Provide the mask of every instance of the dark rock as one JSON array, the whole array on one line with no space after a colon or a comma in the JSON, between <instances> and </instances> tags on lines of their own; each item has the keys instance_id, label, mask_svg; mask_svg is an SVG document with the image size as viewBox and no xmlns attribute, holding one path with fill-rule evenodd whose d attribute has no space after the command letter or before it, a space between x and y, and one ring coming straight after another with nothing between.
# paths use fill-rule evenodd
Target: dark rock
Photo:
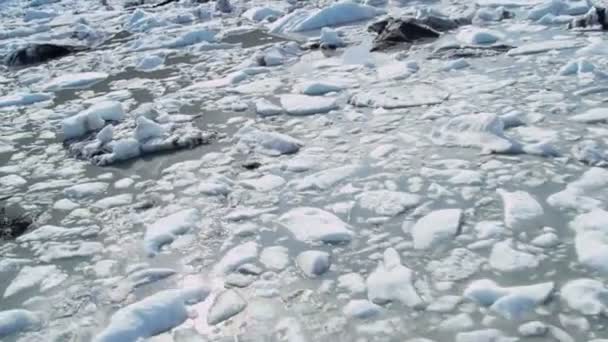
<instances>
[{"instance_id":1,"label":"dark rock","mask_svg":"<svg viewBox=\"0 0 608 342\"><path fill-rule=\"evenodd\" d=\"M46 62L53 59L57 59L77 52L86 50L88 48L73 46L50 44L33 44L17 50L8 55L5 59L5 63L9 66L15 67L20 66L27 66Z\"/></svg>"},{"instance_id":2,"label":"dark rock","mask_svg":"<svg viewBox=\"0 0 608 342\"><path fill-rule=\"evenodd\" d=\"M515 47L504 44L493 44L495 45L483 46L451 46L438 49L434 51L429 57L429 59L446 59L469 58L491 57L503 54Z\"/></svg>"},{"instance_id":3,"label":"dark rock","mask_svg":"<svg viewBox=\"0 0 608 342\"><path fill-rule=\"evenodd\" d=\"M389 48L401 43L406 43L410 44L427 39L436 39L444 32L450 31L464 25L471 25L472 19L468 17L453 18L426 12L421 12L415 17L394 18L389 17L374 23L368 27L369 32L374 32L378 34L374 41L372 51L377 51Z\"/></svg>"},{"instance_id":4,"label":"dark rock","mask_svg":"<svg viewBox=\"0 0 608 342\"><path fill-rule=\"evenodd\" d=\"M5 240L12 240L20 236L26 232L33 224L33 219L29 215L19 212L22 211L18 209L14 210L4 207L0 207L0 241Z\"/></svg>"},{"instance_id":5,"label":"dark rock","mask_svg":"<svg viewBox=\"0 0 608 342\"><path fill-rule=\"evenodd\" d=\"M248 170L253 170L257 169L263 165L260 162L256 161L247 161L242 164L242 167Z\"/></svg>"},{"instance_id":6,"label":"dark rock","mask_svg":"<svg viewBox=\"0 0 608 342\"><path fill-rule=\"evenodd\" d=\"M437 31L414 18L395 19L391 18L372 24L369 28L370 31L379 33L378 35L374 40L371 51L376 51L383 50L401 43L413 43L422 39L437 38L440 36L440 32Z\"/></svg>"}]
</instances>

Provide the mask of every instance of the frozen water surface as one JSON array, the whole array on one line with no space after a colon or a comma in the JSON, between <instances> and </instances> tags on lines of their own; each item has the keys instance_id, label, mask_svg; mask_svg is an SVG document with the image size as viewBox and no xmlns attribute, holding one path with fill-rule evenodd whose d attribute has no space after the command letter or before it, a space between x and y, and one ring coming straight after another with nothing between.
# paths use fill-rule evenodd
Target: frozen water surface
<instances>
[{"instance_id":1,"label":"frozen water surface","mask_svg":"<svg viewBox=\"0 0 608 342\"><path fill-rule=\"evenodd\" d=\"M181 0L154 9L150 0L126 10L124 1L0 0L0 57L31 43L53 42L83 47L69 56L21 68L0 67L0 196L2 207L31 214L37 224L18 237L0 240L0 341L378 341L524 341L605 341L608 294L608 111L605 104L608 45L601 30L566 30L565 23L588 10L592 2L575 0L535 0L419 1L224 1L205 3ZM446 33L437 40L397 46L385 52L369 52L374 36L366 28L376 17L402 15L426 7L447 15L471 14L474 23ZM514 47L505 53L487 53L496 44ZM316 43L336 46L336 50L307 48ZM515 17L497 22L505 9Z\"/></svg>"}]
</instances>

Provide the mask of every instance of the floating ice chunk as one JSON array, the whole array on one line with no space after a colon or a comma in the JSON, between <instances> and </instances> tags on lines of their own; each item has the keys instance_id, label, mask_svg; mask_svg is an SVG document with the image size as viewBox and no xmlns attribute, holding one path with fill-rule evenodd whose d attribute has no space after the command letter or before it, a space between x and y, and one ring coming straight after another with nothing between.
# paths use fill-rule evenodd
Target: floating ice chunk
<instances>
[{"instance_id":1,"label":"floating ice chunk","mask_svg":"<svg viewBox=\"0 0 608 342\"><path fill-rule=\"evenodd\" d=\"M0 153L8 153L13 151L16 149L10 143L6 142L0 140Z\"/></svg>"},{"instance_id":2,"label":"floating ice chunk","mask_svg":"<svg viewBox=\"0 0 608 342\"><path fill-rule=\"evenodd\" d=\"M536 268L539 264L539 257L532 254L514 249L510 240L504 240L506 241L499 242L494 245L490 254L489 261L490 266L495 269L504 272L513 272Z\"/></svg>"},{"instance_id":3,"label":"floating ice chunk","mask_svg":"<svg viewBox=\"0 0 608 342\"><path fill-rule=\"evenodd\" d=\"M572 40L545 40L547 41L527 43L512 49L507 52L507 56L513 56L526 55L547 52L545 51L557 50L570 49L578 47L581 45L578 41Z\"/></svg>"},{"instance_id":4,"label":"floating ice chunk","mask_svg":"<svg viewBox=\"0 0 608 342\"><path fill-rule=\"evenodd\" d=\"M166 244L169 244L174 241L177 235L181 235L187 232L191 229L195 227L199 218L199 212L195 209L186 209L164 217L156 221L154 224L147 226L146 232L144 238L144 247L148 255L152 256L157 254L162 246Z\"/></svg>"},{"instance_id":5,"label":"floating ice chunk","mask_svg":"<svg viewBox=\"0 0 608 342\"><path fill-rule=\"evenodd\" d=\"M68 228L50 225L44 225L29 233L23 235L17 238L16 241L21 242L46 241L56 240L79 237L84 238L93 237L97 235L101 230L99 226L85 226Z\"/></svg>"},{"instance_id":6,"label":"floating ice chunk","mask_svg":"<svg viewBox=\"0 0 608 342\"><path fill-rule=\"evenodd\" d=\"M374 191L367 191L357 195L357 199L361 208L372 211L377 215L394 216L399 214L408 209L416 207L421 201L420 196L403 192L390 191L384 190L378 190Z\"/></svg>"},{"instance_id":7,"label":"floating ice chunk","mask_svg":"<svg viewBox=\"0 0 608 342\"><path fill-rule=\"evenodd\" d=\"M83 183L79 184L66 188L63 192L66 197L78 199L100 195L106 192L108 185L107 183L99 182L92 182L88 183Z\"/></svg>"},{"instance_id":8,"label":"floating ice chunk","mask_svg":"<svg viewBox=\"0 0 608 342\"><path fill-rule=\"evenodd\" d=\"M102 72L83 72L85 73L68 74L57 77L48 82L43 88L47 91L57 91L67 89L78 89L87 88L99 82L104 80L109 77L109 74Z\"/></svg>"},{"instance_id":9,"label":"floating ice chunk","mask_svg":"<svg viewBox=\"0 0 608 342\"><path fill-rule=\"evenodd\" d=\"M299 207L290 210L279 218L279 223L292 233L296 239L307 242L317 242L334 243L347 242L351 240L353 234L348 225L339 218L331 213L317 208L307 207Z\"/></svg>"},{"instance_id":10,"label":"floating ice chunk","mask_svg":"<svg viewBox=\"0 0 608 342\"><path fill-rule=\"evenodd\" d=\"M113 127L112 125L108 125L105 127L100 131L98 133L95 138L102 144L106 144L112 141L113 139Z\"/></svg>"},{"instance_id":11,"label":"floating ice chunk","mask_svg":"<svg viewBox=\"0 0 608 342\"><path fill-rule=\"evenodd\" d=\"M572 1L570 0L547 0L542 3L537 5L529 11L527 16L529 20L538 20L547 14L551 14L556 16L561 15L581 15L586 13L590 8L590 2L585 0Z\"/></svg>"},{"instance_id":12,"label":"floating ice chunk","mask_svg":"<svg viewBox=\"0 0 608 342\"><path fill-rule=\"evenodd\" d=\"M418 220L412 229L411 232L414 242L414 247L417 249L429 249L446 240L453 238L458 232L461 222L462 210L458 209L445 209L441 210L437 210L430 213Z\"/></svg>"},{"instance_id":13,"label":"floating ice chunk","mask_svg":"<svg viewBox=\"0 0 608 342\"><path fill-rule=\"evenodd\" d=\"M471 317L468 313L460 313L446 319L438 325L438 330L443 331L462 331L471 329L475 325Z\"/></svg>"},{"instance_id":14,"label":"floating ice chunk","mask_svg":"<svg viewBox=\"0 0 608 342\"><path fill-rule=\"evenodd\" d=\"M263 117L270 116L278 115L282 113L283 109L269 101L264 99L259 99L261 100L258 100L254 103L256 112L259 115Z\"/></svg>"},{"instance_id":15,"label":"floating ice chunk","mask_svg":"<svg viewBox=\"0 0 608 342\"><path fill-rule=\"evenodd\" d=\"M243 299L239 293L234 290L226 290L218 295L214 300L209 310L207 317L207 323L210 325L216 325L236 315L245 309L248 303Z\"/></svg>"},{"instance_id":16,"label":"floating ice chunk","mask_svg":"<svg viewBox=\"0 0 608 342\"><path fill-rule=\"evenodd\" d=\"M366 288L365 279L358 273L349 273L339 276L337 279L338 282L337 287L341 289L344 289L353 294L366 292Z\"/></svg>"},{"instance_id":17,"label":"floating ice chunk","mask_svg":"<svg viewBox=\"0 0 608 342\"><path fill-rule=\"evenodd\" d=\"M519 229L528 228L525 226L538 219L543 215L544 211L541 205L528 193L524 191L519 191L509 192L503 189L498 189L497 192L502 198L504 205L504 217L506 226L512 229Z\"/></svg>"},{"instance_id":18,"label":"floating ice chunk","mask_svg":"<svg viewBox=\"0 0 608 342\"><path fill-rule=\"evenodd\" d=\"M431 312L435 312L446 313L454 311L459 304L464 300L461 296L446 295L436 299L427 306L426 310Z\"/></svg>"},{"instance_id":19,"label":"floating ice chunk","mask_svg":"<svg viewBox=\"0 0 608 342\"><path fill-rule=\"evenodd\" d=\"M0 178L0 186L5 187L18 187L27 184L27 181L19 175L16 175L12 174L14 175L9 175L1 177Z\"/></svg>"},{"instance_id":20,"label":"floating ice chunk","mask_svg":"<svg viewBox=\"0 0 608 342\"><path fill-rule=\"evenodd\" d=\"M82 136L91 131L100 129L105 125L105 121L120 121L124 119L125 114L122 106L120 102L112 101L103 101L95 104L84 111L78 114L63 120L62 125L65 139L77 138Z\"/></svg>"},{"instance_id":21,"label":"floating ice chunk","mask_svg":"<svg viewBox=\"0 0 608 342\"><path fill-rule=\"evenodd\" d=\"M133 199L133 194L121 194L102 199L93 204L93 206L99 208L103 209L107 209L117 207L126 206L132 203Z\"/></svg>"},{"instance_id":22,"label":"floating ice chunk","mask_svg":"<svg viewBox=\"0 0 608 342\"><path fill-rule=\"evenodd\" d=\"M481 149L483 153L494 152L499 152L508 153L514 150L514 143L504 136L504 128L502 120L497 116L493 114L473 114L471 115L463 115L448 119L433 127L431 138L435 144L446 146L477 147Z\"/></svg>"},{"instance_id":23,"label":"floating ice chunk","mask_svg":"<svg viewBox=\"0 0 608 342\"><path fill-rule=\"evenodd\" d=\"M406 78L417 72L419 68L418 64L414 61L404 62L398 61L400 62L392 62L381 66L377 68L377 74L379 80L401 80Z\"/></svg>"},{"instance_id":24,"label":"floating ice chunk","mask_svg":"<svg viewBox=\"0 0 608 342\"><path fill-rule=\"evenodd\" d=\"M41 291L47 290L58 285L67 277L61 273L55 265L45 265L43 266L24 266L5 290L3 297L5 298L9 297L19 292L35 286L40 286Z\"/></svg>"},{"instance_id":25,"label":"floating ice chunk","mask_svg":"<svg viewBox=\"0 0 608 342\"><path fill-rule=\"evenodd\" d=\"M505 230L504 224L500 221L481 221L476 224L474 228L479 238L484 239L495 237L498 237L504 234Z\"/></svg>"},{"instance_id":26,"label":"floating ice chunk","mask_svg":"<svg viewBox=\"0 0 608 342\"><path fill-rule=\"evenodd\" d=\"M590 73L595 71L595 66L585 59L579 58L581 59L574 60L568 63L560 69L559 74L562 76L567 76L576 74L576 75L584 73Z\"/></svg>"},{"instance_id":27,"label":"floating ice chunk","mask_svg":"<svg viewBox=\"0 0 608 342\"><path fill-rule=\"evenodd\" d=\"M270 174L254 179L249 179L241 181L240 184L244 187L251 189L254 189L258 191L265 192L278 188L284 185L286 181L282 177Z\"/></svg>"},{"instance_id":28,"label":"floating ice chunk","mask_svg":"<svg viewBox=\"0 0 608 342\"><path fill-rule=\"evenodd\" d=\"M518 331L522 336L527 337L541 337L546 335L549 329L547 325L539 321L533 321L522 324L518 327Z\"/></svg>"},{"instance_id":29,"label":"floating ice chunk","mask_svg":"<svg viewBox=\"0 0 608 342\"><path fill-rule=\"evenodd\" d=\"M45 101L52 99L52 95L45 93L29 93L25 94L17 94L4 96L0 97L0 108L4 107L13 106L26 106Z\"/></svg>"},{"instance_id":30,"label":"floating ice chunk","mask_svg":"<svg viewBox=\"0 0 608 342\"><path fill-rule=\"evenodd\" d=\"M146 141L150 139L158 138L164 136L165 130L162 126L155 122L143 116L139 116L136 120L137 125L134 132L134 136L137 141L142 142Z\"/></svg>"},{"instance_id":31,"label":"floating ice chunk","mask_svg":"<svg viewBox=\"0 0 608 342\"><path fill-rule=\"evenodd\" d=\"M544 248L548 248L553 247L559 244L560 242L559 238L555 233L549 232L547 232L540 235L535 238L530 242L532 245Z\"/></svg>"},{"instance_id":32,"label":"floating ice chunk","mask_svg":"<svg viewBox=\"0 0 608 342\"><path fill-rule=\"evenodd\" d=\"M163 56L155 55L146 55L148 56L144 56L141 60L140 59L136 66L136 70L147 72L156 70L163 66L165 62L165 58Z\"/></svg>"},{"instance_id":33,"label":"floating ice chunk","mask_svg":"<svg viewBox=\"0 0 608 342\"><path fill-rule=\"evenodd\" d=\"M407 306L416 308L423 305L423 301L416 292L413 283L413 275L411 270L401 264L400 256L396 250L390 248L384 251L384 258L379 263L376 269L367 277L368 299L375 304L383 304L393 301L398 301Z\"/></svg>"},{"instance_id":34,"label":"floating ice chunk","mask_svg":"<svg viewBox=\"0 0 608 342\"><path fill-rule=\"evenodd\" d=\"M338 92L344 89L345 86L336 82L320 81L306 81L295 86L301 93L312 96L324 95L324 94L332 92Z\"/></svg>"},{"instance_id":35,"label":"floating ice chunk","mask_svg":"<svg viewBox=\"0 0 608 342\"><path fill-rule=\"evenodd\" d=\"M280 246L271 246L263 249L260 255L260 262L269 269L276 271L280 271L286 268L289 264L289 251L286 247Z\"/></svg>"},{"instance_id":36,"label":"floating ice chunk","mask_svg":"<svg viewBox=\"0 0 608 342\"><path fill-rule=\"evenodd\" d=\"M31 20L48 19L54 17L58 15L58 13L54 11L46 11L35 9L26 9L22 19L26 22L33 21Z\"/></svg>"},{"instance_id":37,"label":"floating ice chunk","mask_svg":"<svg viewBox=\"0 0 608 342\"><path fill-rule=\"evenodd\" d=\"M608 272L608 212L600 209L596 209L591 212L579 215L569 224L576 232L575 243L575 247L577 254L579 263L590 268L604 272Z\"/></svg>"},{"instance_id":38,"label":"floating ice chunk","mask_svg":"<svg viewBox=\"0 0 608 342\"><path fill-rule=\"evenodd\" d=\"M105 342L134 341L151 337L171 329L181 324L191 316L186 305L201 302L208 296L209 292L206 288L200 287L194 288L165 290L152 295L118 310L112 317L108 326L92 340L95 342Z\"/></svg>"},{"instance_id":39,"label":"floating ice chunk","mask_svg":"<svg viewBox=\"0 0 608 342\"><path fill-rule=\"evenodd\" d=\"M304 95L286 94L288 95L282 95L280 99L281 105L288 114L300 116L305 115L322 114L338 108L337 100L333 97L316 97Z\"/></svg>"},{"instance_id":40,"label":"floating ice chunk","mask_svg":"<svg viewBox=\"0 0 608 342\"><path fill-rule=\"evenodd\" d=\"M227 252L224 256L216 265L214 269L217 273L227 274L233 271L242 265L256 260L258 256L259 245L253 241L250 241L234 247Z\"/></svg>"},{"instance_id":41,"label":"floating ice chunk","mask_svg":"<svg viewBox=\"0 0 608 342\"><path fill-rule=\"evenodd\" d=\"M592 108L583 113L575 115L569 118L569 119L573 121L591 124L595 123L599 123L608 122L608 108Z\"/></svg>"},{"instance_id":42,"label":"floating ice chunk","mask_svg":"<svg viewBox=\"0 0 608 342\"><path fill-rule=\"evenodd\" d=\"M57 210L66 211L70 211L75 209L79 207L79 205L68 199L65 199L65 198L58 201L53 205L53 209Z\"/></svg>"},{"instance_id":43,"label":"floating ice chunk","mask_svg":"<svg viewBox=\"0 0 608 342\"><path fill-rule=\"evenodd\" d=\"M579 161L588 165L595 166L604 166L608 165L608 154L600 146L597 142L590 140L585 140L578 143L573 146L571 152L574 158Z\"/></svg>"},{"instance_id":44,"label":"floating ice chunk","mask_svg":"<svg viewBox=\"0 0 608 342\"><path fill-rule=\"evenodd\" d=\"M283 15L283 12L269 7L253 7L243 13L242 16L252 21L259 22L268 19L273 18L277 18Z\"/></svg>"},{"instance_id":45,"label":"floating ice chunk","mask_svg":"<svg viewBox=\"0 0 608 342\"><path fill-rule=\"evenodd\" d=\"M198 29L193 31L188 32L183 35L168 42L164 43L164 47L171 48L179 48L200 43L205 42L215 42L215 32L210 31L206 29Z\"/></svg>"},{"instance_id":46,"label":"floating ice chunk","mask_svg":"<svg viewBox=\"0 0 608 342\"><path fill-rule=\"evenodd\" d=\"M433 105L441 103L448 98L449 94L445 91L429 85L419 84L407 84L400 86L365 89L355 94L350 98L349 103L359 107L370 107L390 109L425 106L426 105Z\"/></svg>"},{"instance_id":47,"label":"floating ice chunk","mask_svg":"<svg viewBox=\"0 0 608 342\"><path fill-rule=\"evenodd\" d=\"M272 155L289 154L295 153L299 151L300 147L304 145L301 141L284 134L276 132L268 132L260 130L250 126L247 126L240 129L235 135L239 140L239 142L247 145L255 149L260 149L262 153L263 151Z\"/></svg>"},{"instance_id":48,"label":"floating ice chunk","mask_svg":"<svg viewBox=\"0 0 608 342\"><path fill-rule=\"evenodd\" d=\"M12 310L0 311L0 337L4 337L19 332L36 329L42 325L42 318L40 314L22 309L14 309Z\"/></svg>"},{"instance_id":49,"label":"floating ice chunk","mask_svg":"<svg viewBox=\"0 0 608 342\"><path fill-rule=\"evenodd\" d=\"M460 59L451 60L446 62L443 67L443 70L447 71L454 70L458 70L466 68L470 66L470 64L463 58L458 58Z\"/></svg>"},{"instance_id":50,"label":"floating ice chunk","mask_svg":"<svg viewBox=\"0 0 608 342\"><path fill-rule=\"evenodd\" d=\"M248 208L237 208L228 213L224 218L229 221L238 221L249 220L257 217L264 214L274 211L274 208L264 208L260 209Z\"/></svg>"},{"instance_id":51,"label":"floating ice chunk","mask_svg":"<svg viewBox=\"0 0 608 342\"><path fill-rule=\"evenodd\" d=\"M344 315L350 318L366 319L374 317L378 315L382 312L382 308L379 306L367 300L361 299L354 300L350 300L344 307L342 311Z\"/></svg>"},{"instance_id":52,"label":"floating ice chunk","mask_svg":"<svg viewBox=\"0 0 608 342\"><path fill-rule=\"evenodd\" d=\"M438 259L432 260L426 264L426 269L433 277L436 281L452 281L450 282L466 279L477 273L485 261L478 255L465 248L455 248L449 252L448 256L442 259Z\"/></svg>"},{"instance_id":53,"label":"floating ice chunk","mask_svg":"<svg viewBox=\"0 0 608 342\"><path fill-rule=\"evenodd\" d=\"M101 253L103 250L103 243L86 241L84 242L75 242L63 243L49 242L44 244L41 249L37 251L37 255L41 261L48 263L54 261L54 260L65 259L80 257L89 257Z\"/></svg>"},{"instance_id":54,"label":"floating ice chunk","mask_svg":"<svg viewBox=\"0 0 608 342\"><path fill-rule=\"evenodd\" d=\"M215 4L215 10L222 13L230 13L233 11L233 7L230 2L229 0L217 0Z\"/></svg>"},{"instance_id":55,"label":"floating ice chunk","mask_svg":"<svg viewBox=\"0 0 608 342\"><path fill-rule=\"evenodd\" d=\"M330 266L330 257L329 253L321 251L313 250L309 250L301 253L297 256L296 261L298 266L307 277L312 278L319 276L326 272Z\"/></svg>"},{"instance_id":56,"label":"floating ice chunk","mask_svg":"<svg viewBox=\"0 0 608 342\"><path fill-rule=\"evenodd\" d=\"M467 26L460 31L457 35L457 38L464 43L470 45L479 45L492 44L504 39L503 35L493 30L475 27L473 26Z\"/></svg>"},{"instance_id":57,"label":"floating ice chunk","mask_svg":"<svg viewBox=\"0 0 608 342\"><path fill-rule=\"evenodd\" d=\"M345 46L345 44L341 37L339 35L337 31L329 27L323 27L321 30L321 34L319 40L321 44L325 44L334 47L341 47Z\"/></svg>"},{"instance_id":58,"label":"floating ice chunk","mask_svg":"<svg viewBox=\"0 0 608 342\"><path fill-rule=\"evenodd\" d=\"M79 138L85 135L89 132L94 131L100 129L105 125L105 121L96 114L98 113L85 111L75 115L67 118L62 121L62 128L65 140L76 138Z\"/></svg>"},{"instance_id":59,"label":"floating ice chunk","mask_svg":"<svg viewBox=\"0 0 608 342\"><path fill-rule=\"evenodd\" d=\"M602 208L608 200L608 170L600 168L591 168L584 173L579 179L569 183L563 191L550 195L547 199L547 203L556 208L573 209L580 211L589 211L598 208Z\"/></svg>"},{"instance_id":60,"label":"floating ice chunk","mask_svg":"<svg viewBox=\"0 0 608 342\"><path fill-rule=\"evenodd\" d=\"M330 188L355 174L360 168L358 165L348 165L347 166L343 166L325 170L315 173L298 180L295 180L291 183L294 184L296 189L300 191L313 190L325 190Z\"/></svg>"},{"instance_id":61,"label":"floating ice chunk","mask_svg":"<svg viewBox=\"0 0 608 342\"><path fill-rule=\"evenodd\" d=\"M601 281L584 278L582 279L578 279L567 282L560 290L560 298L566 303L570 309L577 311L584 315L598 315L607 313L608 295L608 290Z\"/></svg>"},{"instance_id":62,"label":"floating ice chunk","mask_svg":"<svg viewBox=\"0 0 608 342\"><path fill-rule=\"evenodd\" d=\"M176 270L165 268L146 268L141 270L138 270L128 275L127 280L132 283L134 287L139 287L168 277L176 274Z\"/></svg>"},{"instance_id":63,"label":"floating ice chunk","mask_svg":"<svg viewBox=\"0 0 608 342\"><path fill-rule=\"evenodd\" d=\"M331 5L319 10L312 11L303 9L297 10L281 18L270 26L270 31L276 33L282 32L283 33L314 30L329 26L337 26L357 21L369 19L386 12L372 7L358 4L354 2L346 1L342 1Z\"/></svg>"},{"instance_id":64,"label":"floating ice chunk","mask_svg":"<svg viewBox=\"0 0 608 342\"><path fill-rule=\"evenodd\" d=\"M482 330L478 330L467 332L460 332L456 334L455 338L455 342L513 342L517 340L512 338L507 338L502 331L495 329L484 329Z\"/></svg>"}]
</instances>

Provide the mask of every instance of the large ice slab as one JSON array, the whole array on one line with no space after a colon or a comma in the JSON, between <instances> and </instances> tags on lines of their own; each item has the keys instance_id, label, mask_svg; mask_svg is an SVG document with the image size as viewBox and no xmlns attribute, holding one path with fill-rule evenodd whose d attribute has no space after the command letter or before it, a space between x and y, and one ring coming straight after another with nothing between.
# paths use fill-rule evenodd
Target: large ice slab
<instances>
[{"instance_id":1,"label":"large ice slab","mask_svg":"<svg viewBox=\"0 0 608 342\"><path fill-rule=\"evenodd\" d=\"M282 95L280 99L281 105L288 114L298 116L318 114L326 113L334 109L338 108L337 100L333 97L324 97L303 95L291 94Z\"/></svg>"},{"instance_id":2,"label":"large ice slab","mask_svg":"<svg viewBox=\"0 0 608 342\"><path fill-rule=\"evenodd\" d=\"M151 256L157 254L162 246L166 244L170 244L175 239L177 235L181 235L187 232L195 226L199 217L198 211L195 209L186 209L164 217L147 227L144 239L144 244L146 252Z\"/></svg>"},{"instance_id":3,"label":"large ice slab","mask_svg":"<svg viewBox=\"0 0 608 342\"><path fill-rule=\"evenodd\" d=\"M317 242L334 243L347 242L351 240L353 233L349 228L349 225L333 214L317 208L307 207L298 207L290 210L279 218L279 223L292 233L296 239L307 242Z\"/></svg>"},{"instance_id":4,"label":"large ice slab","mask_svg":"<svg viewBox=\"0 0 608 342\"><path fill-rule=\"evenodd\" d=\"M336 26L358 21L370 19L385 12L374 7L363 5L349 1L341 1L321 9L315 10L299 9L279 19L270 26L270 31L276 33L284 33L304 31L319 29L326 26Z\"/></svg>"},{"instance_id":5,"label":"large ice slab","mask_svg":"<svg viewBox=\"0 0 608 342\"><path fill-rule=\"evenodd\" d=\"M400 86L375 88L367 89L356 93L350 98L349 102L354 105L360 107L369 107L391 109L413 107L438 104L448 99L449 93L443 90L433 86L421 84L409 84Z\"/></svg>"},{"instance_id":6,"label":"large ice slab","mask_svg":"<svg viewBox=\"0 0 608 342\"><path fill-rule=\"evenodd\" d=\"M573 209L581 212L588 211L598 208L605 208L608 198L608 170L601 168L593 167L582 174L580 178L568 184L564 190L551 195L547 199L547 203L554 207L562 209Z\"/></svg>"},{"instance_id":7,"label":"large ice slab","mask_svg":"<svg viewBox=\"0 0 608 342\"><path fill-rule=\"evenodd\" d=\"M47 91L56 91L70 89L78 89L87 88L99 82L104 80L109 77L109 74L102 72L83 72L85 73L68 74L57 77L49 81L43 88Z\"/></svg>"},{"instance_id":8,"label":"large ice slab","mask_svg":"<svg viewBox=\"0 0 608 342\"><path fill-rule=\"evenodd\" d=\"M187 307L188 304L194 304L202 301L208 296L209 292L205 287L197 287L195 288L166 290L156 293L137 302L129 305L119 310L113 314L109 324L104 330L93 339L94 342L103 342L134 341L141 339L148 338L169 330L181 324L189 318L190 314Z\"/></svg>"},{"instance_id":9,"label":"large ice slab","mask_svg":"<svg viewBox=\"0 0 608 342\"><path fill-rule=\"evenodd\" d=\"M462 210L458 209L444 209L434 211L419 219L413 227L411 232L414 242L414 247L417 249L428 249L438 245L438 244L454 237L458 232L461 222Z\"/></svg>"}]
</instances>

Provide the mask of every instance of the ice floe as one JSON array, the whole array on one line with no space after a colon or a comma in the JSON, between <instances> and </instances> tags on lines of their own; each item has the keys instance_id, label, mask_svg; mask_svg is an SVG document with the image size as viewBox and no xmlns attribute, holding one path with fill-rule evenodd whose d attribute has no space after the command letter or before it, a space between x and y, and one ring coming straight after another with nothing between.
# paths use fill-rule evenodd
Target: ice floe
<instances>
[{"instance_id":1,"label":"ice floe","mask_svg":"<svg viewBox=\"0 0 608 342\"><path fill-rule=\"evenodd\" d=\"M297 239L306 242L314 242L337 243L350 241L353 237L353 233L350 229L349 225L344 222L338 217L331 213L317 208L307 207L301 207L292 209L280 217L278 221L283 226Z\"/></svg>"},{"instance_id":2,"label":"ice floe","mask_svg":"<svg viewBox=\"0 0 608 342\"><path fill-rule=\"evenodd\" d=\"M122 308L112 315L111 319L107 327L92 340L96 342L133 341L143 338L148 338L173 328L181 324L188 319L192 315L186 305L198 303L206 298L210 291L203 287L179 289L166 290L156 293L137 302Z\"/></svg>"},{"instance_id":3,"label":"ice floe","mask_svg":"<svg viewBox=\"0 0 608 342\"><path fill-rule=\"evenodd\" d=\"M316 97L305 95L299 95L290 94L286 95L282 95L280 99L281 106L288 114L297 116L317 114L322 114L338 108L337 99L332 97Z\"/></svg>"},{"instance_id":4,"label":"ice floe","mask_svg":"<svg viewBox=\"0 0 608 342\"><path fill-rule=\"evenodd\" d=\"M144 239L144 244L146 252L150 255L154 255L158 253L163 245L169 244L175 240L176 236L186 233L191 229L196 226L199 216L197 209L186 209L176 213L163 217L147 227Z\"/></svg>"},{"instance_id":5,"label":"ice floe","mask_svg":"<svg viewBox=\"0 0 608 342\"><path fill-rule=\"evenodd\" d=\"M383 260L379 262L378 266L369 276L366 281L368 292L368 299L373 303L382 305L392 301L396 301L408 306L416 308L420 308L424 303L416 291L414 284L414 276L412 271L401 264L401 258L396 250L390 248L384 251Z\"/></svg>"},{"instance_id":6,"label":"ice floe","mask_svg":"<svg viewBox=\"0 0 608 342\"><path fill-rule=\"evenodd\" d=\"M329 269L330 265L330 257L329 253L321 251L315 250L309 250L301 253L297 256L296 261L298 266L307 277L313 278L321 275Z\"/></svg>"},{"instance_id":7,"label":"ice floe","mask_svg":"<svg viewBox=\"0 0 608 342\"><path fill-rule=\"evenodd\" d=\"M237 291L233 290L226 290L215 297L207 316L207 322L211 325L216 325L236 315L245 309L247 305L247 303Z\"/></svg>"},{"instance_id":8,"label":"ice floe","mask_svg":"<svg viewBox=\"0 0 608 342\"><path fill-rule=\"evenodd\" d=\"M411 232L414 242L414 247L417 249L429 249L435 247L439 244L454 237L456 235L461 224L462 216L462 211L459 209L445 209L434 211L419 219L412 228Z\"/></svg>"},{"instance_id":9,"label":"ice floe","mask_svg":"<svg viewBox=\"0 0 608 342\"><path fill-rule=\"evenodd\" d=\"M106 73L102 72L86 72L84 73L70 74L59 76L51 80L43 87L45 91L56 91L70 89L76 89L87 88L99 82L104 80L110 76Z\"/></svg>"},{"instance_id":10,"label":"ice floe","mask_svg":"<svg viewBox=\"0 0 608 342\"><path fill-rule=\"evenodd\" d=\"M385 12L370 6L363 5L349 1L341 1L319 10L313 10L311 11L303 9L297 10L280 18L270 26L271 32L280 33L284 33L306 31L317 29L327 26L336 26L362 20L370 19Z\"/></svg>"}]
</instances>

